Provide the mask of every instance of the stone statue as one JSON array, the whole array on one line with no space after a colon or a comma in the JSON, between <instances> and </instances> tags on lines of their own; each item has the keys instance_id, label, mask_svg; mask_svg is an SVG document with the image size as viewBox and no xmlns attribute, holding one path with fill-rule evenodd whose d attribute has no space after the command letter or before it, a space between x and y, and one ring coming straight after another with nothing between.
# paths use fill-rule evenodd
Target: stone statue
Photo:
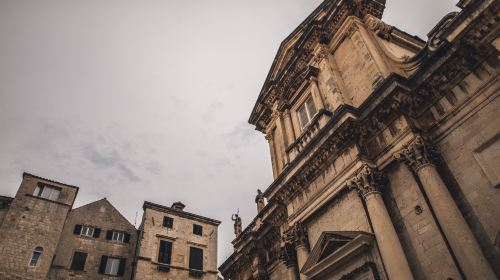
<instances>
[{"instance_id":1,"label":"stone statue","mask_svg":"<svg viewBox=\"0 0 500 280\"><path fill-rule=\"evenodd\" d=\"M265 204L264 195L260 189L258 189L258 193L255 199L255 203L257 204L257 209L259 213L265 206Z\"/></svg>"},{"instance_id":2,"label":"stone statue","mask_svg":"<svg viewBox=\"0 0 500 280\"><path fill-rule=\"evenodd\" d=\"M237 238L242 232L242 224L241 219L238 214L233 214L231 218L234 223L234 232Z\"/></svg>"}]
</instances>

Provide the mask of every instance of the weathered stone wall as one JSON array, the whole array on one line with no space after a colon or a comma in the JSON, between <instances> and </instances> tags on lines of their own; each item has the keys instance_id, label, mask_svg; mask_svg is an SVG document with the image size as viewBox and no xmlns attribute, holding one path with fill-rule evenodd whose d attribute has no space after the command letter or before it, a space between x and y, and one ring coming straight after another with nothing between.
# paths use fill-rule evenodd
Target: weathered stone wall
<instances>
[{"instance_id":1,"label":"weathered stone wall","mask_svg":"<svg viewBox=\"0 0 500 280\"><path fill-rule=\"evenodd\" d=\"M144 212L141 228L141 234L139 242L136 279L200 279L217 279L217 226L204 222L201 220L192 219L152 209L146 208ZM189 276L189 247L191 246L203 249L204 259L203 268L204 274L203 278L195 278ZM161 239L173 242L172 251L171 268L169 272L157 272L159 244ZM174 220L172 229L164 227L162 223L165 216L172 217ZM193 224L197 224L203 226L203 236L193 235Z\"/></svg>"},{"instance_id":2,"label":"weathered stone wall","mask_svg":"<svg viewBox=\"0 0 500 280\"><path fill-rule=\"evenodd\" d=\"M105 198L78 208L71 211L64 226L62 235L56 251L56 255L51 270L50 279L91 279L108 278L98 272L102 255L113 256L126 259L126 268L123 277L109 277L115 279L130 279L132 272L132 266L137 238L137 232L134 226L119 213ZM102 229L99 238L88 237L74 234L75 225L86 225ZM70 268L73 257L75 251L87 253L87 257L85 265L84 271L71 271ZM130 239L128 243L116 241L106 240L106 231L113 230L130 234Z\"/></svg>"},{"instance_id":3,"label":"weathered stone wall","mask_svg":"<svg viewBox=\"0 0 500 280\"><path fill-rule=\"evenodd\" d=\"M308 231L309 243L314 246L322 232L327 231L358 231L371 232L367 216L358 193L354 191L350 191L336 198L321 209L311 218L306 221Z\"/></svg>"},{"instance_id":4,"label":"weathered stone wall","mask_svg":"<svg viewBox=\"0 0 500 280\"><path fill-rule=\"evenodd\" d=\"M0 226L1 226L4 219L7 214L8 211L11 203L12 203L13 198L8 197L0 196Z\"/></svg>"},{"instance_id":5,"label":"weathered stone wall","mask_svg":"<svg viewBox=\"0 0 500 280\"><path fill-rule=\"evenodd\" d=\"M440 231L431 211L413 175L406 165L396 163L386 170L390 184L384 191L384 199L411 267L411 269L416 279L461 279L460 274L451 255L448 251L445 241Z\"/></svg>"},{"instance_id":6,"label":"weathered stone wall","mask_svg":"<svg viewBox=\"0 0 500 280\"><path fill-rule=\"evenodd\" d=\"M23 180L3 222L0 228L0 279L45 279L49 270L66 218L76 195L77 188L64 185L48 181L25 174ZM62 189L60 197L57 202L35 197L32 195L38 182L41 182L59 187ZM33 250L37 247L43 247L43 252L36 267L29 267L29 262L32 256Z\"/></svg>"},{"instance_id":7,"label":"weathered stone wall","mask_svg":"<svg viewBox=\"0 0 500 280\"><path fill-rule=\"evenodd\" d=\"M500 275L500 251L494 244L500 230L500 193L499 189L500 177L499 165L500 159L500 123L499 119L500 103L498 96L500 89L498 65L485 63L476 69L453 90L458 102L444 98L440 102L444 112L440 114L434 109L434 113L441 127L436 133L436 137L440 138L439 149L446 166L441 170L449 187L466 219L483 249L488 259L498 275ZM456 106L461 103L465 104L458 111Z\"/></svg>"}]
</instances>

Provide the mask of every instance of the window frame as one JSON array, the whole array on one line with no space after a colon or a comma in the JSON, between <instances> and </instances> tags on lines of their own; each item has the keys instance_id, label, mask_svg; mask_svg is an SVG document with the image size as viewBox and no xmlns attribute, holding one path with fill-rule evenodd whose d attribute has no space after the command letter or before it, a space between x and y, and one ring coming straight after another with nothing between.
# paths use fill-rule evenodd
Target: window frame
<instances>
[{"instance_id":1,"label":"window frame","mask_svg":"<svg viewBox=\"0 0 500 280\"><path fill-rule=\"evenodd\" d=\"M33 267L37 267L40 262L41 257L43 253L43 247L38 246L38 247L35 248L32 253L30 259L28 263L28 267L35 268ZM34 264L33 262L34 260Z\"/></svg>"},{"instance_id":2,"label":"window frame","mask_svg":"<svg viewBox=\"0 0 500 280\"><path fill-rule=\"evenodd\" d=\"M173 243L171 240L161 239L160 239L158 243L157 256L157 260L158 264L171 266L172 261ZM167 243L165 244L170 244L170 248L168 254L168 262L163 262L163 261L165 257L162 258L162 255L160 255L161 246L162 242Z\"/></svg>"},{"instance_id":3,"label":"window frame","mask_svg":"<svg viewBox=\"0 0 500 280\"><path fill-rule=\"evenodd\" d=\"M81 236L90 237L94 238L94 233L96 229L95 227L86 225L82 225L82 227L80 233ZM85 230L85 234L84 232ZM90 230L90 234L89 232Z\"/></svg>"},{"instance_id":4,"label":"window frame","mask_svg":"<svg viewBox=\"0 0 500 280\"><path fill-rule=\"evenodd\" d=\"M123 232L117 231L113 231L112 236L112 237L111 241L115 241L119 242L124 243L125 237L125 233ZM120 238L115 239L115 236L121 237L120 236L122 237Z\"/></svg>"},{"instance_id":5,"label":"window frame","mask_svg":"<svg viewBox=\"0 0 500 280\"><path fill-rule=\"evenodd\" d=\"M117 257L112 256L108 256L106 262L106 264L104 272L105 275L114 276L118 276L120 267L120 263L122 259ZM108 266L110 263L110 261L112 261L111 266L111 271L108 272ZM114 264L115 262L116 264L116 271L115 273L111 273L115 267Z\"/></svg>"},{"instance_id":6,"label":"window frame","mask_svg":"<svg viewBox=\"0 0 500 280\"><path fill-rule=\"evenodd\" d=\"M58 201L61 195L62 190L63 189L58 187L46 184L39 182L36 186L34 191L33 192L33 196L52 201Z\"/></svg>"},{"instance_id":7,"label":"window frame","mask_svg":"<svg viewBox=\"0 0 500 280\"><path fill-rule=\"evenodd\" d=\"M85 267L87 258L88 257L88 253L81 251L75 251L73 254L72 260L70 266L70 270L73 271L85 271ZM75 257L77 254L81 254L85 256L83 260L83 264L81 268L82 269L74 268L75 264Z\"/></svg>"},{"instance_id":8,"label":"window frame","mask_svg":"<svg viewBox=\"0 0 500 280\"><path fill-rule=\"evenodd\" d=\"M315 116L319 113L318 109L314 101L314 98L311 92L305 99L301 104L297 107L296 112L299 125L301 131L304 131L307 126L310 125ZM301 111L305 109L305 115L307 119L307 122L303 123L303 121L301 117ZM312 105L314 109L314 113L312 114L311 115L310 108L311 104Z\"/></svg>"},{"instance_id":9,"label":"window frame","mask_svg":"<svg viewBox=\"0 0 500 280\"><path fill-rule=\"evenodd\" d=\"M193 234L199 236L203 236L203 226L198 224L193 224ZM197 228L198 230L199 228L199 234L198 232Z\"/></svg>"},{"instance_id":10,"label":"window frame","mask_svg":"<svg viewBox=\"0 0 500 280\"><path fill-rule=\"evenodd\" d=\"M204 249L202 248L190 246L189 249L189 255L188 266L189 270L202 271L203 271L204 267ZM201 252L201 267L196 267L196 268L192 266L193 252L196 251Z\"/></svg>"},{"instance_id":11,"label":"window frame","mask_svg":"<svg viewBox=\"0 0 500 280\"><path fill-rule=\"evenodd\" d=\"M173 229L174 218L173 220L173 218L168 216L164 216L162 226L166 228Z\"/></svg>"}]
</instances>

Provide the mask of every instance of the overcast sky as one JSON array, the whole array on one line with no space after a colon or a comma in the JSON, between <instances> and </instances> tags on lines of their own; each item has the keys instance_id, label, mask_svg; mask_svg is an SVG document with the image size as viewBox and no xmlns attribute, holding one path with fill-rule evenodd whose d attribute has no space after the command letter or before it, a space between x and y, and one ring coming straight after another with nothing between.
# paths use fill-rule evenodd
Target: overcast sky
<instances>
[{"instance_id":1,"label":"overcast sky","mask_svg":"<svg viewBox=\"0 0 500 280\"><path fill-rule=\"evenodd\" d=\"M234 237L230 215L239 209L245 226L256 213L254 199L257 188L266 189L273 180L267 144L262 134L246 123L280 43L322 0L153 0L141 1L119 0L91 0L79 1L57 0L0 0L0 195L14 196L24 171L81 187L75 205L80 206L106 196L133 224L137 213L137 226L140 222L144 200L169 206L179 200L187 205L185 210L223 221L219 231L219 264L233 251L230 242ZM456 9L452 0L388 0L384 21L425 39L428 31L448 12Z\"/></svg>"}]
</instances>

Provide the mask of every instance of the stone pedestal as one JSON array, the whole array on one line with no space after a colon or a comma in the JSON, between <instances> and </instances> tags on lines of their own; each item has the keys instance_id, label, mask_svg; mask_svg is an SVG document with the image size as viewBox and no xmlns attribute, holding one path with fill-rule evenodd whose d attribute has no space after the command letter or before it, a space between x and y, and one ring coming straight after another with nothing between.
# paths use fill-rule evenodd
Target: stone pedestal
<instances>
[{"instance_id":1,"label":"stone pedestal","mask_svg":"<svg viewBox=\"0 0 500 280\"><path fill-rule=\"evenodd\" d=\"M389 279L399 280L400 279L410 280L414 279L402 247L383 200L380 192L383 182L383 176L377 171L365 164L362 170L354 177L350 186L356 188L366 202L369 217L371 221L381 256Z\"/></svg>"},{"instance_id":2,"label":"stone pedestal","mask_svg":"<svg viewBox=\"0 0 500 280\"><path fill-rule=\"evenodd\" d=\"M445 235L467 279L477 279L492 280L497 279L472 232L470 229L443 181L437 171L434 165L430 164L426 164L417 168L417 174L421 181L424 189L435 212L437 220L440 224Z\"/></svg>"}]
</instances>

